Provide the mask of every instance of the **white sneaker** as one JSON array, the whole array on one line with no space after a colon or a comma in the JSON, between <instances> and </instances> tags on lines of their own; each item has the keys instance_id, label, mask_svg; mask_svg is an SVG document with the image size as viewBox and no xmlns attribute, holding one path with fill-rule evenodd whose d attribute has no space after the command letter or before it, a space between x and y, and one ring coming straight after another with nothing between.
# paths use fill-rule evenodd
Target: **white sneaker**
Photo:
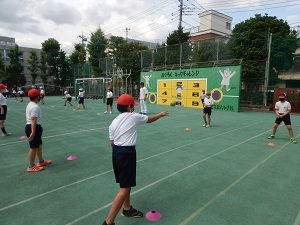
<instances>
[{"instance_id":1,"label":"white sneaker","mask_svg":"<svg viewBox=\"0 0 300 225\"><path fill-rule=\"evenodd\" d=\"M109 112L105 111L104 114L107 114Z\"/></svg>"},{"instance_id":2,"label":"white sneaker","mask_svg":"<svg viewBox=\"0 0 300 225\"><path fill-rule=\"evenodd\" d=\"M211 126L208 124L207 123L206 128L209 128Z\"/></svg>"},{"instance_id":3,"label":"white sneaker","mask_svg":"<svg viewBox=\"0 0 300 225\"><path fill-rule=\"evenodd\" d=\"M207 125L207 123L205 123L204 122L203 127L206 127Z\"/></svg>"},{"instance_id":4,"label":"white sneaker","mask_svg":"<svg viewBox=\"0 0 300 225\"><path fill-rule=\"evenodd\" d=\"M110 114L112 114L112 111L110 111Z\"/></svg>"},{"instance_id":5,"label":"white sneaker","mask_svg":"<svg viewBox=\"0 0 300 225\"><path fill-rule=\"evenodd\" d=\"M7 136L11 136L11 133L5 133L7 134L2 133L2 136L5 137Z\"/></svg>"}]
</instances>

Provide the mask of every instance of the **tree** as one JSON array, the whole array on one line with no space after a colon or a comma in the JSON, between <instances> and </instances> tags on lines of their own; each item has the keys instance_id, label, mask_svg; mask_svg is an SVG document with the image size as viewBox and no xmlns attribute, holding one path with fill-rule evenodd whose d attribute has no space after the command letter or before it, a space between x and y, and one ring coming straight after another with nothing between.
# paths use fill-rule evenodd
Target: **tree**
<instances>
[{"instance_id":1,"label":"tree","mask_svg":"<svg viewBox=\"0 0 300 225\"><path fill-rule=\"evenodd\" d=\"M74 50L70 56L71 61L73 64L82 63L85 61L86 55L86 51L83 44L81 43L78 43L74 44Z\"/></svg>"},{"instance_id":2,"label":"tree","mask_svg":"<svg viewBox=\"0 0 300 225\"><path fill-rule=\"evenodd\" d=\"M94 75L99 76L102 72L101 68L99 66L99 62L100 58L104 58L106 56L105 51L105 50L107 46L107 40L105 39L104 34L100 28L99 27L96 31L91 33L91 35L89 43L88 42L87 47L89 54L89 61L91 65L92 71L92 72Z\"/></svg>"},{"instance_id":3,"label":"tree","mask_svg":"<svg viewBox=\"0 0 300 225\"><path fill-rule=\"evenodd\" d=\"M70 81L70 64L68 60L66 59L66 55L64 51L61 50L59 53L58 60L57 58L58 66L58 76L59 86L63 87L68 86L68 85Z\"/></svg>"},{"instance_id":4,"label":"tree","mask_svg":"<svg viewBox=\"0 0 300 225\"><path fill-rule=\"evenodd\" d=\"M183 32L183 27L179 26L177 30L173 31L167 38L167 42L166 40L167 45L166 49L167 53L167 57L166 62L167 65L177 64L181 64L182 62L182 56L185 54L186 58L190 58L189 55L191 52L191 46L189 45L184 45L182 44L188 42L189 38L189 32Z\"/></svg>"},{"instance_id":5,"label":"tree","mask_svg":"<svg viewBox=\"0 0 300 225\"><path fill-rule=\"evenodd\" d=\"M32 80L32 84L35 84L35 81L38 75L39 66L39 62L38 58L37 53L35 50L32 50L29 52L30 54L28 61L28 68L31 73Z\"/></svg>"},{"instance_id":6,"label":"tree","mask_svg":"<svg viewBox=\"0 0 300 225\"><path fill-rule=\"evenodd\" d=\"M5 75L5 67L1 53L1 50L0 53L0 84Z\"/></svg>"},{"instance_id":7,"label":"tree","mask_svg":"<svg viewBox=\"0 0 300 225\"><path fill-rule=\"evenodd\" d=\"M4 83L7 83L8 87L9 86L15 87L25 85L26 81L26 79L24 73L23 74L24 69L21 63L20 57L21 58L23 54L23 52L19 50L19 46L15 44L14 48L10 49L8 55L10 59L10 63L7 67L7 73L5 77L4 75Z\"/></svg>"},{"instance_id":8,"label":"tree","mask_svg":"<svg viewBox=\"0 0 300 225\"><path fill-rule=\"evenodd\" d=\"M40 76L42 80L43 83L46 84L48 80L48 75L47 71L48 69L46 59L46 53L43 51L41 51L40 60L39 68L40 72Z\"/></svg>"},{"instance_id":9,"label":"tree","mask_svg":"<svg viewBox=\"0 0 300 225\"><path fill-rule=\"evenodd\" d=\"M42 50L45 54L45 58L48 66L48 75L53 76L54 78L54 83L59 86L58 61L59 56L60 46L59 42L53 38L49 38L49 39L43 42L42 45Z\"/></svg>"},{"instance_id":10,"label":"tree","mask_svg":"<svg viewBox=\"0 0 300 225\"><path fill-rule=\"evenodd\" d=\"M284 21L267 15L263 16L258 14L253 18L249 19L236 25L232 32L232 37L229 42L230 47L233 58L243 58L242 68L243 66L242 76L242 80L252 84L254 86L258 86L259 84L263 84L265 73L265 69L268 52L268 37L272 32L272 36L281 37L273 40L271 48L271 57L270 68L276 67L276 69L286 69L291 68L292 62L292 54L296 49L296 40L295 33L291 31L289 25Z\"/></svg>"},{"instance_id":11,"label":"tree","mask_svg":"<svg viewBox=\"0 0 300 225\"><path fill-rule=\"evenodd\" d=\"M139 53L143 50L148 50L148 47L137 42L131 42L125 41L125 42L119 45L117 50L115 51L116 59L116 64L117 68L123 69L123 71L131 71L132 77L133 75L135 80L139 74L141 70L140 62L141 60L141 53Z\"/></svg>"}]
</instances>

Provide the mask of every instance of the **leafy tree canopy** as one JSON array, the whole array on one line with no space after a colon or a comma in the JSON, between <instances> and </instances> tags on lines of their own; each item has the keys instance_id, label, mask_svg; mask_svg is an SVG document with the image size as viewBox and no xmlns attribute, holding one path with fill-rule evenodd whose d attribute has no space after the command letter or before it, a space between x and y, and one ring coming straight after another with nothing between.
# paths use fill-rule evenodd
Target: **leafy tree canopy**
<instances>
[{"instance_id":1,"label":"leafy tree canopy","mask_svg":"<svg viewBox=\"0 0 300 225\"><path fill-rule=\"evenodd\" d=\"M89 54L89 61L91 65L93 73L95 74L99 74L102 72L100 68L99 67L99 62L100 58L106 57L105 50L107 46L107 41L105 37L104 38L104 34L100 28L99 27L96 31L91 33L91 35L89 43L88 42L87 47Z\"/></svg>"},{"instance_id":2,"label":"leafy tree canopy","mask_svg":"<svg viewBox=\"0 0 300 225\"><path fill-rule=\"evenodd\" d=\"M188 41L189 39L189 37L190 33L188 32L183 32L183 27L179 26L177 30L173 31L172 33L168 35L166 43L168 44L166 45L174 45L184 43Z\"/></svg>"},{"instance_id":3,"label":"leafy tree canopy","mask_svg":"<svg viewBox=\"0 0 300 225\"><path fill-rule=\"evenodd\" d=\"M32 84L35 84L35 81L38 75L39 65L39 61L37 53L35 50L32 50L29 52L30 54L28 61L28 68L31 74L32 80Z\"/></svg>"},{"instance_id":4,"label":"leafy tree canopy","mask_svg":"<svg viewBox=\"0 0 300 225\"><path fill-rule=\"evenodd\" d=\"M232 32L232 36L229 42L233 58L243 58L243 69L242 80L255 81L258 83L263 83L264 69L268 55L268 42L269 34L272 34L271 57L270 68L276 67L278 69L289 69L292 65L292 54L296 49L296 37L294 32L292 32L287 22L268 15L262 16L258 14L253 18L249 19L236 25Z\"/></svg>"}]
</instances>

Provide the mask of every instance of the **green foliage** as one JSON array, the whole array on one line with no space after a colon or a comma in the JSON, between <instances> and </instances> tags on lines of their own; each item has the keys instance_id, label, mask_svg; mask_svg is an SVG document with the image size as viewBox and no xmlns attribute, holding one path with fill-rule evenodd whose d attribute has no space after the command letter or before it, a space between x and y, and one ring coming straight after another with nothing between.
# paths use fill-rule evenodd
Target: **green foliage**
<instances>
[{"instance_id":1,"label":"green foliage","mask_svg":"<svg viewBox=\"0 0 300 225\"><path fill-rule=\"evenodd\" d=\"M133 76L137 76L141 70L140 62L141 60L141 51L146 50L148 50L148 47L137 42L132 42L128 43L126 40L125 42L119 45L117 50L115 51L117 62L117 68L120 68L129 72L131 69Z\"/></svg>"},{"instance_id":2,"label":"green foliage","mask_svg":"<svg viewBox=\"0 0 300 225\"><path fill-rule=\"evenodd\" d=\"M48 79L48 75L47 71L48 69L46 59L46 53L43 51L41 51L40 60L39 68L40 72L40 76L43 82L44 83L46 84Z\"/></svg>"},{"instance_id":3,"label":"green foliage","mask_svg":"<svg viewBox=\"0 0 300 225\"><path fill-rule=\"evenodd\" d=\"M177 30L173 31L167 38L167 42L166 40L167 45L174 45L184 43L188 41L189 39L189 34L190 36L189 32L183 32L183 27L179 26Z\"/></svg>"},{"instance_id":4,"label":"green foliage","mask_svg":"<svg viewBox=\"0 0 300 225\"><path fill-rule=\"evenodd\" d=\"M60 49L60 45L58 41L53 38L49 38L49 39L43 42L42 45L42 50L45 54L45 59L47 63L48 67L48 75L50 75L54 77L54 83L57 85L61 84L59 83L58 64L59 53Z\"/></svg>"},{"instance_id":5,"label":"green foliage","mask_svg":"<svg viewBox=\"0 0 300 225\"><path fill-rule=\"evenodd\" d=\"M71 74L70 63L67 59L66 61L66 55L64 51L59 51L59 54L57 62L58 70L58 80L59 86L65 87L66 85L67 87L69 83L70 85Z\"/></svg>"},{"instance_id":6,"label":"green foliage","mask_svg":"<svg viewBox=\"0 0 300 225\"><path fill-rule=\"evenodd\" d=\"M10 87L15 87L25 85L26 81L25 75L24 75L23 71L24 69L21 63L20 58L22 57L23 53L23 52L19 50L19 46L15 44L14 48L10 49L8 55L10 59L10 63L7 67L6 74L4 77L4 81L3 82L7 84Z\"/></svg>"},{"instance_id":7,"label":"green foliage","mask_svg":"<svg viewBox=\"0 0 300 225\"><path fill-rule=\"evenodd\" d=\"M262 16L258 14L253 18L248 19L236 25L232 32L232 37L229 42L230 47L233 58L243 58L242 68L243 66L242 80L250 82L255 82L258 84L262 84L265 73L265 67L268 54L268 37L270 33L273 36L271 48L271 55L270 68L283 69L289 69L292 65L292 54L296 49L296 41L295 34L291 32L288 23L282 20L278 20L276 17L266 16L268 15ZM277 82L276 79L277 74L270 72L271 82Z\"/></svg>"},{"instance_id":8,"label":"green foliage","mask_svg":"<svg viewBox=\"0 0 300 225\"><path fill-rule=\"evenodd\" d=\"M32 84L35 84L35 81L38 75L39 65L39 60L37 54L38 53L34 50L32 50L29 52L30 54L28 61L28 68L31 73L32 80Z\"/></svg>"},{"instance_id":9,"label":"green foliage","mask_svg":"<svg viewBox=\"0 0 300 225\"><path fill-rule=\"evenodd\" d=\"M90 56L89 59L90 64L92 69L92 73L97 77L102 71L99 66L99 59L105 57L105 50L107 46L107 41L104 36L104 34L100 28L99 27L96 31L91 33L91 37L89 42L87 46L88 51Z\"/></svg>"},{"instance_id":10,"label":"green foliage","mask_svg":"<svg viewBox=\"0 0 300 225\"><path fill-rule=\"evenodd\" d=\"M0 51L0 83L5 75L5 67L1 53Z\"/></svg>"},{"instance_id":11,"label":"green foliage","mask_svg":"<svg viewBox=\"0 0 300 225\"><path fill-rule=\"evenodd\" d=\"M70 56L71 62L75 64L78 63L83 63L85 61L86 57L86 51L84 45L85 44L79 43L75 44L74 45L74 49L75 49Z\"/></svg>"}]
</instances>

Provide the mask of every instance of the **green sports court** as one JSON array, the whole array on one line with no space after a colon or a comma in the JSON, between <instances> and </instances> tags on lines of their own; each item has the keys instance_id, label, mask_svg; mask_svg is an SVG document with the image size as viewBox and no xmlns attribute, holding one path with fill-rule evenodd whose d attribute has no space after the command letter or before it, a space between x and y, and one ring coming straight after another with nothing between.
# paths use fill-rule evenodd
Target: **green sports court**
<instances>
[{"instance_id":1,"label":"green sports court","mask_svg":"<svg viewBox=\"0 0 300 225\"><path fill-rule=\"evenodd\" d=\"M203 128L202 109L179 106L173 107L166 105L148 104L148 114L152 115L168 109L171 115L151 124L146 124L139 127L137 146L137 186L132 189L131 201L134 207L146 213L152 210L158 211L163 216L159 221L151 222L144 217L139 219L123 217L119 214L115 221L116 225L270 225L300 225L300 114L291 114L293 132L299 144L290 143L287 130L284 125L279 126L273 146L268 145L268 140L275 118L275 113L267 111L259 112L247 111L233 112L213 110L211 128ZM23 102L16 102L11 99L7 99L8 111L7 119L5 123L7 131L13 133L12 137L0 137L0 168L1 174L0 225L93 225L102 224L120 187L115 182L112 168L111 151L108 135L108 126L117 115L115 99L113 114L103 114L106 104L101 100L85 99L86 110L74 110L77 102L73 99L74 107L64 106L63 96L45 97L45 104L40 106L43 112L43 154L46 159L51 159L53 163L40 172L27 172L28 161L27 157L29 145L27 141L19 138L24 135L26 101L30 101L27 97ZM73 154L77 160L70 161L66 159ZM135 112L139 112L138 105Z\"/></svg>"}]
</instances>

